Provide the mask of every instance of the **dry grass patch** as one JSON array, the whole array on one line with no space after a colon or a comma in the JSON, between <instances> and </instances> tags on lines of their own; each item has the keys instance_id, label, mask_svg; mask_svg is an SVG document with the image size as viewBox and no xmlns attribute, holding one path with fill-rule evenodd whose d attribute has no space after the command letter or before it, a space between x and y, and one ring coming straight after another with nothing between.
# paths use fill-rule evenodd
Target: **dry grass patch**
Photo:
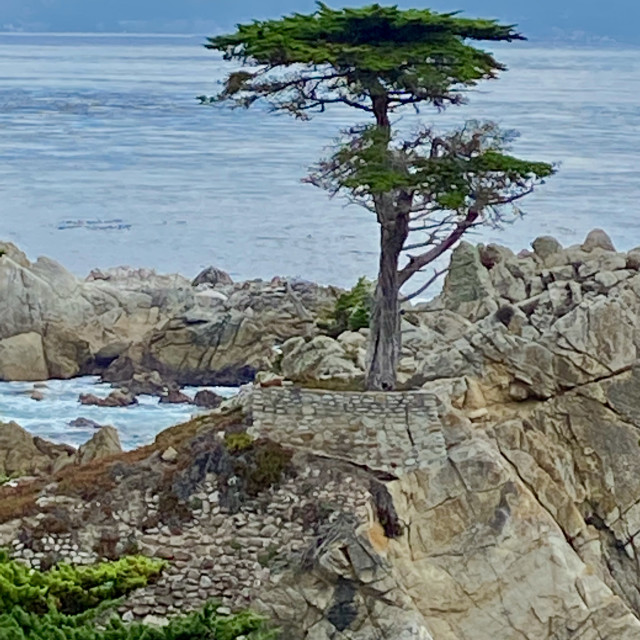
<instances>
[{"instance_id":1,"label":"dry grass patch","mask_svg":"<svg viewBox=\"0 0 640 640\"><path fill-rule=\"evenodd\" d=\"M40 492L45 485L44 479L38 479L27 483L21 484L16 487L6 486L0 486L0 524L19 518L34 515L39 511L36 501Z\"/></svg>"}]
</instances>

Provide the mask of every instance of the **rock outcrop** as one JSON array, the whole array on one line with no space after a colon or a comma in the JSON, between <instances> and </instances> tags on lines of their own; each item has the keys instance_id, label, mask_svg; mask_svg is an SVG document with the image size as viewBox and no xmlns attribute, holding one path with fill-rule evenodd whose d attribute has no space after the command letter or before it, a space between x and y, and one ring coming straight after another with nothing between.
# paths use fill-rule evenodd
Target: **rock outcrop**
<instances>
[{"instance_id":1,"label":"rock outcrop","mask_svg":"<svg viewBox=\"0 0 640 640\"><path fill-rule=\"evenodd\" d=\"M49 372L45 357L42 338L37 332L26 332L17 334L7 338L0 340L0 379L9 380L41 381L49 378Z\"/></svg>"},{"instance_id":2,"label":"rock outcrop","mask_svg":"<svg viewBox=\"0 0 640 640\"><path fill-rule=\"evenodd\" d=\"M76 455L76 462L81 465L87 464L92 461L110 457L122 452L122 448L120 442L118 432L114 427L109 426L105 426L96 431L95 435L83 445L80 446Z\"/></svg>"},{"instance_id":3,"label":"rock outcrop","mask_svg":"<svg viewBox=\"0 0 640 640\"><path fill-rule=\"evenodd\" d=\"M107 397L103 398L98 397L93 394L81 394L79 397L79 402L81 405L105 407L122 407L131 406L137 404L137 399L131 393L120 390L115 390L108 395Z\"/></svg>"},{"instance_id":4,"label":"rock outcrop","mask_svg":"<svg viewBox=\"0 0 640 640\"><path fill-rule=\"evenodd\" d=\"M11 545L15 554L36 567L54 551L70 561L92 562L106 549L117 555L131 548L169 561L165 576L122 603L120 611L127 620L169 616L216 597L229 607L251 605L269 614L289 638L304 640L599 640L640 638L640 443L640 319L640 251L617 253L603 232L593 232L580 247L564 249L550 237L535 240L532 251L516 255L504 247L462 245L453 256L451 270L440 297L404 311L401 380L412 391L384 394L339 391L362 377L365 332L343 334L337 339L293 336L281 346L279 369L287 376L321 389L303 390L279 379L279 386L248 386L212 413L161 434L151 448L108 461L91 476L91 487L62 472L55 483L35 487L30 508L49 503L64 511L65 534L49 533L26 547L22 542L43 518L1 510L0 545Z\"/></svg>"},{"instance_id":5,"label":"rock outcrop","mask_svg":"<svg viewBox=\"0 0 640 640\"><path fill-rule=\"evenodd\" d=\"M0 476L9 477L27 475L50 474L61 462L65 461L76 452L72 447L54 444L33 436L15 422L4 423L0 422Z\"/></svg>"},{"instance_id":6,"label":"rock outcrop","mask_svg":"<svg viewBox=\"0 0 640 640\"><path fill-rule=\"evenodd\" d=\"M107 370L106 380L121 382L131 380L134 375L158 371L164 379L182 384L236 385L251 380L257 369L271 366L276 356L274 346L295 335L313 335L316 331L314 320L333 306L337 290L299 281L292 282L276 279L269 283L258 281L234 284L225 273L211 268L198 280L197 287L179 275L160 275L150 270L121 268L92 272L86 280L80 281L54 261L41 257L33 264L12 244L2 243L0 257L0 380L37 380L51 377L64 378Z\"/></svg>"},{"instance_id":7,"label":"rock outcrop","mask_svg":"<svg viewBox=\"0 0 640 640\"><path fill-rule=\"evenodd\" d=\"M559 393L630 370L636 361L640 342L637 318L640 311L640 252L616 253L604 231L592 231L583 245L564 249L554 238L542 237L533 242L534 251L515 255L509 249L495 245L478 246L462 243L454 252L442 293L430 302L405 308L402 325L402 356L399 367L400 387L416 388L435 380L455 380L468 376L482 378L489 396L496 401L552 398ZM305 385L330 384L332 377L348 388L357 388L364 371L364 335L354 338L350 331L334 340L328 338L294 339L283 345L282 372L290 379Z\"/></svg>"}]
</instances>

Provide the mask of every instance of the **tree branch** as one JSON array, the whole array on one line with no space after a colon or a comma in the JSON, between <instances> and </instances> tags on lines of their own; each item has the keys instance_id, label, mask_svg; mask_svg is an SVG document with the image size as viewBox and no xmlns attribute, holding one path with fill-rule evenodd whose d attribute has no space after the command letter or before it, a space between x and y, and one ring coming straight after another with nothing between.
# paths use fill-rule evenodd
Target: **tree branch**
<instances>
[{"instance_id":1,"label":"tree branch","mask_svg":"<svg viewBox=\"0 0 640 640\"><path fill-rule=\"evenodd\" d=\"M436 269L433 276L423 285L418 289L410 294L406 295L401 298L401 302L407 302L415 298L421 294L429 288L437 279L448 271L448 268L444 268L438 271Z\"/></svg>"},{"instance_id":2,"label":"tree branch","mask_svg":"<svg viewBox=\"0 0 640 640\"><path fill-rule=\"evenodd\" d=\"M471 208L464 219L457 224L455 229L449 234L447 238L427 252L420 255L411 257L409 263L398 272L398 282L401 287L411 276L428 264L442 255L458 241L468 229L472 227L479 216L479 212Z\"/></svg>"}]
</instances>

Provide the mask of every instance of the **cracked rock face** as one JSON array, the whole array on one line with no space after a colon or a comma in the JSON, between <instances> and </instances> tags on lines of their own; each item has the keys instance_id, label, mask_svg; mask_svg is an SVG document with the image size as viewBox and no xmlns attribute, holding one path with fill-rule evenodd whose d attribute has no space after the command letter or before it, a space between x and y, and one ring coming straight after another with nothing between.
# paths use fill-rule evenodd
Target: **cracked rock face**
<instances>
[{"instance_id":1,"label":"cracked rock face","mask_svg":"<svg viewBox=\"0 0 640 640\"><path fill-rule=\"evenodd\" d=\"M640 371L637 367L640 287L637 253L619 254L601 232L590 234L582 246L565 250L549 237L534 243L534 252L518 257L502 247L462 247L441 297L406 314L404 353L407 378L438 395L447 455L414 472L402 472L386 485L403 530L401 535L374 546L380 583L374 613L365 597L372 594L364 579L355 580L352 566L333 563L331 586L314 588L337 603L347 591L338 589L336 575L357 585L352 600L360 612L369 610L370 624L386 630L377 634L356 618L346 629L329 628L327 612L307 638L393 638L406 631L401 625L391 631L391 620L407 620L408 637L427 637L436 640L479 640L501 638L568 640L632 639L640 637L640 536ZM329 348L333 358L340 358L338 341ZM361 539L380 541L360 528ZM305 359L311 360L312 343L306 342ZM467 284L462 290L453 285L459 277ZM358 363L343 347L343 359Z\"/></svg>"},{"instance_id":2,"label":"cracked rock face","mask_svg":"<svg viewBox=\"0 0 640 640\"><path fill-rule=\"evenodd\" d=\"M636 360L640 341L640 278L638 252L616 253L604 231L592 231L583 245L564 249L553 238L543 237L533 242L534 250L518 257L505 247L462 244L453 252L450 268L441 294L430 302L406 308L402 326L402 355L400 360L398 380L401 387L415 388L437 380L475 376L483 379L492 397L503 400L544 399L630 369ZM348 333L347 338L312 340L294 339L284 345L283 371L287 377L302 384L358 388L364 371L365 336L360 335L361 343L352 341Z\"/></svg>"}]
</instances>

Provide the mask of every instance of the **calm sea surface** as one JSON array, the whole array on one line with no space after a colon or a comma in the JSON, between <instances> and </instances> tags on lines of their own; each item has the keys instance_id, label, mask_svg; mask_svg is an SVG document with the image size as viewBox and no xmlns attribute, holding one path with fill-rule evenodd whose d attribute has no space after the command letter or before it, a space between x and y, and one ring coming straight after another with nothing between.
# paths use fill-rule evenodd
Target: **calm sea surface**
<instances>
[{"instance_id":1,"label":"calm sea surface","mask_svg":"<svg viewBox=\"0 0 640 640\"><path fill-rule=\"evenodd\" d=\"M128 264L193 275L209 263L227 269L236 278L267 277L280 274L345 285L375 271L377 230L371 215L300 183L300 178L340 129L354 122L350 110L336 109L304 124L260 111L239 112L198 106L195 96L214 93L226 69L192 37L125 37L0 35L0 238L16 242L32 256L51 255L81 276L92 268ZM489 230L477 239L500 241L520 250L537 235L553 234L566 243L578 242L594 226L606 227L620 249L640 245L640 50L567 50L515 47L499 52L511 70L470 97L472 105L439 115L424 111L422 119L449 125L470 118L489 118L522 132L515 150L528 157L561 163L560 173L523 204L528 216L502 232Z\"/></svg>"}]
</instances>

